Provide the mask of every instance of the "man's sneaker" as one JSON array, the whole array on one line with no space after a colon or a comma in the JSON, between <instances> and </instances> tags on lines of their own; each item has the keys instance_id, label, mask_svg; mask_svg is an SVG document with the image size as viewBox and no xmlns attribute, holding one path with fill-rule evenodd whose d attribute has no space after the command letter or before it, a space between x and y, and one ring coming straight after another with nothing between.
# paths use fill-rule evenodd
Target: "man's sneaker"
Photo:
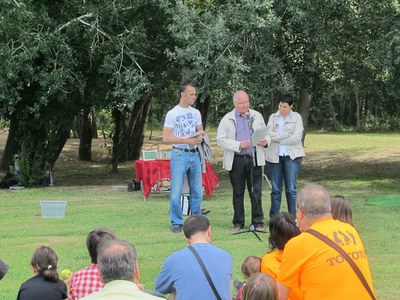
<instances>
[{"instance_id":1,"label":"man's sneaker","mask_svg":"<svg viewBox=\"0 0 400 300\"><path fill-rule=\"evenodd\" d=\"M209 209L205 208L201 208L201 211L203 215L207 215L210 211Z\"/></svg>"},{"instance_id":2,"label":"man's sneaker","mask_svg":"<svg viewBox=\"0 0 400 300\"><path fill-rule=\"evenodd\" d=\"M264 228L263 224L259 224L255 225L255 231L258 231L265 232L265 228Z\"/></svg>"},{"instance_id":3,"label":"man's sneaker","mask_svg":"<svg viewBox=\"0 0 400 300\"><path fill-rule=\"evenodd\" d=\"M239 224L235 224L231 229L230 231L232 235L233 234L238 233L243 227L243 225Z\"/></svg>"},{"instance_id":4,"label":"man's sneaker","mask_svg":"<svg viewBox=\"0 0 400 300\"><path fill-rule=\"evenodd\" d=\"M173 233L178 233L182 232L182 225L173 225L171 229Z\"/></svg>"}]
</instances>

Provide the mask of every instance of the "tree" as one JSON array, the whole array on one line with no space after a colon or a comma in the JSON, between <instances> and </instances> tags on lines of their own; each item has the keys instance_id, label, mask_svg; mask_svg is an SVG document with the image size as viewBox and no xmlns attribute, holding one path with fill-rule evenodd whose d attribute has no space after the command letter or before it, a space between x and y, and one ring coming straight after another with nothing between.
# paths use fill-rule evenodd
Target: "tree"
<instances>
[{"instance_id":1,"label":"tree","mask_svg":"<svg viewBox=\"0 0 400 300\"><path fill-rule=\"evenodd\" d=\"M12 151L4 153L9 157L2 157L2 168L6 169L16 151L20 151L19 158L23 183L29 186L41 184L46 168L46 164L54 164L68 136L66 128L70 126L76 111L74 103L81 87L78 79L73 70L75 65L71 50L63 36L57 29L50 15L53 10L57 11L58 4L45 6L35 1L27 1L22 4L16 2L4 4L5 12L1 20L4 29L0 40L1 70L0 103L4 110L3 117L14 121L10 122L13 141Z\"/></svg>"}]
</instances>

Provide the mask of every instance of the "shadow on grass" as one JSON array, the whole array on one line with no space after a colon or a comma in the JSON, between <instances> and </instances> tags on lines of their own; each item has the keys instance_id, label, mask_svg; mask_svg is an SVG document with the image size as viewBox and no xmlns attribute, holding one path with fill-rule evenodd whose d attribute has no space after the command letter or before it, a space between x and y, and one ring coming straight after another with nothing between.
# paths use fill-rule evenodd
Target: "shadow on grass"
<instances>
[{"instance_id":1,"label":"shadow on grass","mask_svg":"<svg viewBox=\"0 0 400 300\"><path fill-rule=\"evenodd\" d=\"M373 180L385 180L387 179L400 181L400 161L356 161L346 160L343 157L332 162L323 160L318 163L315 162L311 163L304 161L299 177L303 180L314 182L334 180ZM58 166L56 167L53 174L55 186L74 186L107 185L127 185L129 181L135 178L135 173L133 163L129 162L120 163L118 173L111 173L111 167L108 162L89 162L81 163L73 162L75 163L68 167ZM228 172L222 169L220 162L213 163L214 170L221 180L229 180Z\"/></svg>"},{"instance_id":2,"label":"shadow on grass","mask_svg":"<svg viewBox=\"0 0 400 300\"><path fill-rule=\"evenodd\" d=\"M400 161L397 156L383 158L365 157L364 150L359 150L355 149L350 151L328 151L312 153L305 158L303 162L300 177L307 179L310 181L335 180L344 180L348 179L355 180L382 180L389 179L391 180L400 179Z\"/></svg>"}]
</instances>

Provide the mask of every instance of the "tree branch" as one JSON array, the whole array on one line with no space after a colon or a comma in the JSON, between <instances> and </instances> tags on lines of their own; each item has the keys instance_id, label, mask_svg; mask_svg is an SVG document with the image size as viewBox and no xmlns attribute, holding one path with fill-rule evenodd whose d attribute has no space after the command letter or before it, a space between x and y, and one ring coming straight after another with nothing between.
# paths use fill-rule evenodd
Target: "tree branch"
<instances>
[{"instance_id":1,"label":"tree branch","mask_svg":"<svg viewBox=\"0 0 400 300\"><path fill-rule=\"evenodd\" d=\"M60 27L59 28L58 30L60 31L64 28L70 25L71 23L79 21L80 22L88 26L93 27L91 24L87 23L81 19L88 18L89 18L93 16L93 13L89 13L84 15L83 15L76 18L66 23Z\"/></svg>"},{"instance_id":2,"label":"tree branch","mask_svg":"<svg viewBox=\"0 0 400 300\"><path fill-rule=\"evenodd\" d=\"M19 7L21 7L21 4L15 0L13 0L14 4L15 4Z\"/></svg>"},{"instance_id":3,"label":"tree branch","mask_svg":"<svg viewBox=\"0 0 400 300\"><path fill-rule=\"evenodd\" d=\"M232 43L230 43L217 58L213 63L213 65L223 56L226 51L230 51L230 47L232 46Z\"/></svg>"}]
</instances>

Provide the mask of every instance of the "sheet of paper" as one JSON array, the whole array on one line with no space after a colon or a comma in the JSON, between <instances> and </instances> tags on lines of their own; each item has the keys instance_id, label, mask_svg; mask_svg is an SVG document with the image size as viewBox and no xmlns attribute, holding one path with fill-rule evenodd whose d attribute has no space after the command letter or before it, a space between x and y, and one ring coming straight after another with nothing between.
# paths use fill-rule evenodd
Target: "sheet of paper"
<instances>
[{"instance_id":1,"label":"sheet of paper","mask_svg":"<svg viewBox=\"0 0 400 300\"><path fill-rule=\"evenodd\" d=\"M268 127L264 126L262 128L256 129L251 137L251 142L253 146L257 145L260 140L266 139L267 133L267 128Z\"/></svg>"},{"instance_id":2,"label":"sheet of paper","mask_svg":"<svg viewBox=\"0 0 400 300\"><path fill-rule=\"evenodd\" d=\"M201 131L198 131L192 134L186 136L186 138L189 138L196 137L206 132L203 130L199 130Z\"/></svg>"}]
</instances>

